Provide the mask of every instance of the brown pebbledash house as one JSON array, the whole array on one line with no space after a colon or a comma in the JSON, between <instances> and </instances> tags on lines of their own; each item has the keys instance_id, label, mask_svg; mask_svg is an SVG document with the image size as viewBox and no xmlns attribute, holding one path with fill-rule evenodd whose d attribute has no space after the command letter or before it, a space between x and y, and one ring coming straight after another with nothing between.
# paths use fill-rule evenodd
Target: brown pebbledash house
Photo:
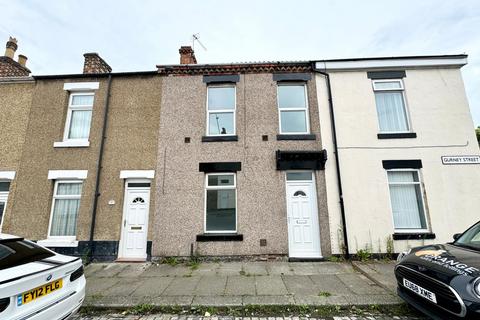
<instances>
[{"instance_id":1,"label":"brown pebbledash house","mask_svg":"<svg viewBox=\"0 0 480 320\"><path fill-rule=\"evenodd\" d=\"M1 73L0 85L2 120L16 129L9 131L10 137L0 140L1 148L11 148L11 152L2 152L0 177L0 196L7 193L8 201L0 231L27 237L60 252L102 260L140 261L161 256L288 256L292 258L319 258L332 254L325 188L324 166L327 156L322 147L315 79L311 62L281 62L198 65L191 47L181 47L180 65L158 65L156 71L121 73L113 73L109 65L96 53L86 53L83 74L34 76ZM22 70L12 58L8 52L3 59Z\"/></svg>"}]
</instances>

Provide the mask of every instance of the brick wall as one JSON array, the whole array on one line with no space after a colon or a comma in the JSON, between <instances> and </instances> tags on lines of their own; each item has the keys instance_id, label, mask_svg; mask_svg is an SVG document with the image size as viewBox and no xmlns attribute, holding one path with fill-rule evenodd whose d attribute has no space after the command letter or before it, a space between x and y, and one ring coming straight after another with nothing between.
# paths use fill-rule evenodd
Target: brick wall
<instances>
[{"instance_id":1,"label":"brick wall","mask_svg":"<svg viewBox=\"0 0 480 320\"><path fill-rule=\"evenodd\" d=\"M85 56L83 73L86 74L111 73L112 69L97 53L84 53L84 58Z\"/></svg>"},{"instance_id":2,"label":"brick wall","mask_svg":"<svg viewBox=\"0 0 480 320\"><path fill-rule=\"evenodd\" d=\"M10 58L5 56L1 56L0 59L0 77L16 77L27 76L30 74L30 70L27 68L22 66L17 62Z\"/></svg>"}]
</instances>

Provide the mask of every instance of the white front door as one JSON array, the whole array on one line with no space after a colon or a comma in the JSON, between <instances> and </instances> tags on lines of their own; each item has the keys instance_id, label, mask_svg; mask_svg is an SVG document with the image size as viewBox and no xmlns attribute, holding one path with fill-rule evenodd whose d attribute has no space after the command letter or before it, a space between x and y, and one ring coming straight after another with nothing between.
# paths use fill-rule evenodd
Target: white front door
<instances>
[{"instance_id":1,"label":"white front door","mask_svg":"<svg viewBox=\"0 0 480 320\"><path fill-rule=\"evenodd\" d=\"M119 258L130 259L146 259L147 255L146 251L147 247L148 217L149 219L150 188L144 188L129 187L129 185L138 185L138 183L127 183L126 188L124 206L124 214L123 219L121 240L119 254Z\"/></svg>"},{"instance_id":2,"label":"white front door","mask_svg":"<svg viewBox=\"0 0 480 320\"><path fill-rule=\"evenodd\" d=\"M287 211L288 227L289 249L289 256L299 258L317 258L321 257L317 202L316 190L312 172L287 172Z\"/></svg>"}]
</instances>

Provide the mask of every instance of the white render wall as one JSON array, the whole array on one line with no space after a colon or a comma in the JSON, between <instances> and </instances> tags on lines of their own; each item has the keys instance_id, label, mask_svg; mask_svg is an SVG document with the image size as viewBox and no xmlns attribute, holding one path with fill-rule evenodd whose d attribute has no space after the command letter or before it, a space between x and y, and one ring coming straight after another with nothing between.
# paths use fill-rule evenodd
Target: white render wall
<instances>
[{"instance_id":1,"label":"white render wall","mask_svg":"<svg viewBox=\"0 0 480 320\"><path fill-rule=\"evenodd\" d=\"M417 137L412 139L377 139L378 123L374 95L371 82L366 71L342 71L330 72L336 123L340 163L350 254L369 246L373 252L385 252L387 239L394 231L386 172L382 165L382 160L397 160L418 159L422 160L421 178L423 183L428 224L431 232L436 234L436 240L394 240L395 253L410 247L430 243L440 243L452 240L452 235L462 231L480 219L480 165L442 165L441 156L462 155L476 155L480 153L459 68L428 68L422 69L407 69L404 81L407 107L411 126ZM338 234L341 227L341 220L331 130L330 116L324 76L317 74L317 86L319 101L322 140L329 154L326 169L327 193L333 253L341 253Z\"/></svg>"}]
</instances>

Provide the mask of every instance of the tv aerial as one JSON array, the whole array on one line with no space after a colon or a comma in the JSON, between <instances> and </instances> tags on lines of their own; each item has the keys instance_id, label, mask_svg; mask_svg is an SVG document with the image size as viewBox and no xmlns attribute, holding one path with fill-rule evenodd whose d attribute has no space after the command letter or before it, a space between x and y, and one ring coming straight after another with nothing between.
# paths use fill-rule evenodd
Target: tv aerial
<instances>
[{"instance_id":1,"label":"tv aerial","mask_svg":"<svg viewBox=\"0 0 480 320\"><path fill-rule=\"evenodd\" d=\"M198 43L205 51L207 51L207 49L202 43L199 39L200 34L198 33L192 35L192 48L194 51L195 42L199 42Z\"/></svg>"}]
</instances>

